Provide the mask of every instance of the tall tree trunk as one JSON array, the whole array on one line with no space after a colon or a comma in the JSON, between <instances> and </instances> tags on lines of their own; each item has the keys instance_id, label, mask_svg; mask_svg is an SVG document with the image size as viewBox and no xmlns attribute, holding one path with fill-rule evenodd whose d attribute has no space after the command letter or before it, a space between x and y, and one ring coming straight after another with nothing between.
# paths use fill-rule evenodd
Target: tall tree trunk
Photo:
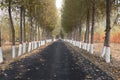
<instances>
[{"instance_id":1,"label":"tall tree trunk","mask_svg":"<svg viewBox=\"0 0 120 80\"><path fill-rule=\"evenodd\" d=\"M15 31L12 18L11 11L11 0L9 0L8 11L9 13L10 23L12 34L12 58L15 58Z\"/></svg>"},{"instance_id":2,"label":"tall tree trunk","mask_svg":"<svg viewBox=\"0 0 120 80\"><path fill-rule=\"evenodd\" d=\"M110 47L110 32L111 28L110 23L110 18L111 8L110 10L111 3L110 5L111 1L112 0L106 0L106 28L105 33L106 31L105 37L105 41L104 45L108 47Z\"/></svg>"},{"instance_id":3,"label":"tall tree trunk","mask_svg":"<svg viewBox=\"0 0 120 80\"><path fill-rule=\"evenodd\" d=\"M41 37L40 30L40 26L38 26L38 36L39 46L39 48L41 44L40 41L40 35Z\"/></svg>"},{"instance_id":4,"label":"tall tree trunk","mask_svg":"<svg viewBox=\"0 0 120 80\"><path fill-rule=\"evenodd\" d=\"M87 30L88 28L87 33L87 51L91 50L90 49L90 12L88 8L87 17L87 22L86 26L87 24Z\"/></svg>"},{"instance_id":5,"label":"tall tree trunk","mask_svg":"<svg viewBox=\"0 0 120 80\"><path fill-rule=\"evenodd\" d=\"M22 20L23 17L22 12L23 14L23 9L24 8L20 7L20 44L22 44L22 24L23 18Z\"/></svg>"},{"instance_id":6,"label":"tall tree trunk","mask_svg":"<svg viewBox=\"0 0 120 80\"><path fill-rule=\"evenodd\" d=\"M23 53L26 53L26 32L25 19L25 8L23 6L23 43L24 41L23 46Z\"/></svg>"},{"instance_id":7,"label":"tall tree trunk","mask_svg":"<svg viewBox=\"0 0 120 80\"><path fill-rule=\"evenodd\" d=\"M35 46L35 27L32 23L33 28L32 26L32 50L34 50ZM34 20L33 18L33 22L34 24Z\"/></svg>"},{"instance_id":8,"label":"tall tree trunk","mask_svg":"<svg viewBox=\"0 0 120 80\"><path fill-rule=\"evenodd\" d=\"M71 45L72 43L72 32L68 34L71 35L69 37Z\"/></svg>"},{"instance_id":9,"label":"tall tree trunk","mask_svg":"<svg viewBox=\"0 0 120 80\"><path fill-rule=\"evenodd\" d=\"M46 46L47 34L47 30L45 30L44 33L45 39L44 37L45 43Z\"/></svg>"},{"instance_id":10,"label":"tall tree trunk","mask_svg":"<svg viewBox=\"0 0 120 80\"><path fill-rule=\"evenodd\" d=\"M110 61L110 32L111 28L110 23L111 25L110 20L111 6L111 0L106 0L106 28L105 32L107 32L105 34L104 47L102 51L101 57L102 55L102 58L105 54L105 59L108 64Z\"/></svg>"},{"instance_id":11,"label":"tall tree trunk","mask_svg":"<svg viewBox=\"0 0 120 80\"><path fill-rule=\"evenodd\" d=\"M89 13L89 9L87 10L86 21L86 29L84 39L84 44L83 49L88 50L87 44L89 44L89 17L90 17Z\"/></svg>"},{"instance_id":12,"label":"tall tree trunk","mask_svg":"<svg viewBox=\"0 0 120 80\"><path fill-rule=\"evenodd\" d=\"M74 29L71 34L72 42L73 45L74 43Z\"/></svg>"},{"instance_id":13,"label":"tall tree trunk","mask_svg":"<svg viewBox=\"0 0 120 80\"><path fill-rule=\"evenodd\" d=\"M78 38L77 33L77 25L75 29L75 35L74 33L75 39L76 42L77 40L77 36Z\"/></svg>"},{"instance_id":14,"label":"tall tree trunk","mask_svg":"<svg viewBox=\"0 0 120 80\"><path fill-rule=\"evenodd\" d=\"M110 23L111 25L110 21L110 17L111 9L110 10L111 4L111 0L106 0L106 28L105 32L106 32L105 36L105 40L104 43L105 41L104 46L106 46L106 50L105 59L108 64L110 61L110 32L111 28Z\"/></svg>"},{"instance_id":15,"label":"tall tree trunk","mask_svg":"<svg viewBox=\"0 0 120 80\"><path fill-rule=\"evenodd\" d=\"M79 26L77 26L75 30L76 32L75 36L76 34L76 42L75 46L79 46Z\"/></svg>"},{"instance_id":16,"label":"tall tree trunk","mask_svg":"<svg viewBox=\"0 0 120 80\"><path fill-rule=\"evenodd\" d=\"M2 41L1 36L1 26L0 28L0 63L4 62L3 61L2 47L1 46L2 46L1 41Z\"/></svg>"},{"instance_id":17,"label":"tall tree trunk","mask_svg":"<svg viewBox=\"0 0 120 80\"><path fill-rule=\"evenodd\" d=\"M2 39L1 41L1 26L0 29L0 48L2 46L1 43Z\"/></svg>"},{"instance_id":18,"label":"tall tree trunk","mask_svg":"<svg viewBox=\"0 0 120 80\"><path fill-rule=\"evenodd\" d=\"M75 47L76 41L76 31L74 27L73 34L73 43Z\"/></svg>"},{"instance_id":19,"label":"tall tree trunk","mask_svg":"<svg viewBox=\"0 0 120 80\"><path fill-rule=\"evenodd\" d=\"M84 43L87 43L87 27L85 32L84 39Z\"/></svg>"},{"instance_id":20,"label":"tall tree trunk","mask_svg":"<svg viewBox=\"0 0 120 80\"><path fill-rule=\"evenodd\" d=\"M36 50L37 46L37 28L38 30L37 25L37 21L35 21L35 25L34 34L35 40L34 47Z\"/></svg>"},{"instance_id":21,"label":"tall tree trunk","mask_svg":"<svg viewBox=\"0 0 120 80\"><path fill-rule=\"evenodd\" d=\"M80 20L79 29L79 43L80 41L79 48L83 47L81 45L81 40L82 42L81 38L82 40L82 24Z\"/></svg>"},{"instance_id":22,"label":"tall tree trunk","mask_svg":"<svg viewBox=\"0 0 120 80\"><path fill-rule=\"evenodd\" d=\"M79 41L79 26L77 26L76 31L76 41Z\"/></svg>"},{"instance_id":23,"label":"tall tree trunk","mask_svg":"<svg viewBox=\"0 0 120 80\"><path fill-rule=\"evenodd\" d=\"M37 47L39 47L39 30L38 32L39 28L38 23L36 23L36 35Z\"/></svg>"},{"instance_id":24,"label":"tall tree trunk","mask_svg":"<svg viewBox=\"0 0 120 80\"><path fill-rule=\"evenodd\" d=\"M23 15L22 16L23 12L23 7L21 5L20 10L20 36L19 43L20 41L19 49L18 56L22 55L22 27Z\"/></svg>"},{"instance_id":25,"label":"tall tree trunk","mask_svg":"<svg viewBox=\"0 0 120 80\"><path fill-rule=\"evenodd\" d=\"M79 40L81 43L82 37L82 24L80 20L79 31Z\"/></svg>"},{"instance_id":26,"label":"tall tree trunk","mask_svg":"<svg viewBox=\"0 0 120 80\"><path fill-rule=\"evenodd\" d=\"M43 27L42 32L42 39L41 44L44 45L45 43L45 29Z\"/></svg>"},{"instance_id":27,"label":"tall tree trunk","mask_svg":"<svg viewBox=\"0 0 120 80\"><path fill-rule=\"evenodd\" d=\"M32 40L32 17L30 12L30 21L29 34L29 42L28 51L29 53L32 49L32 43L33 45ZM30 7L30 11L31 13L31 9Z\"/></svg>"},{"instance_id":28,"label":"tall tree trunk","mask_svg":"<svg viewBox=\"0 0 120 80\"><path fill-rule=\"evenodd\" d=\"M92 21L91 34L91 39L90 52L92 55L94 52L94 27L95 23L94 25L95 21L95 2L94 1L96 0L93 0L92 5Z\"/></svg>"},{"instance_id":29,"label":"tall tree trunk","mask_svg":"<svg viewBox=\"0 0 120 80\"><path fill-rule=\"evenodd\" d=\"M25 8L23 8L23 37L24 41L23 39L24 43L26 43L26 32L25 19Z\"/></svg>"},{"instance_id":30,"label":"tall tree trunk","mask_svg":"<svg viewBox=\"0 0 120 80\"><path fill-rule=\"evenodd\" d=\"M30 41L32 46L31 50L33 50L34 44L34 30L33 26L34 28L33 23L33 19L31 15L30 26Z\"/></svg>"},{"instance_id":31,"label":"tall tree trunk","mask_svg":"<svg viewBox=\"0 0 120 80\"><path fill-rule=\"evenodd\" d=\"M86 50L87 48L87 31L88 33L87 29L87 27L85 33L84 38L83 49Z\"/></svg>"}]
</instances>

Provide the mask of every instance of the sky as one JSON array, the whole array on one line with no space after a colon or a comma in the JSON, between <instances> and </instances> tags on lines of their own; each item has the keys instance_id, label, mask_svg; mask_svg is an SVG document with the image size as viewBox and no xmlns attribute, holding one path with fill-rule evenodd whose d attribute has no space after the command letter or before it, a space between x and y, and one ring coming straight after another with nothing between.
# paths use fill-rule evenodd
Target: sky
<instances>
[{"instance_id":1,"label":"sky","mask_svg":"<svg viewBox=\"0 0 120 80\"><path fill-rule=\"evenodd\" d=\"M60 0L56 0L56 6L59 11L62 7L62 2L64 1Z\"/></svg>"}]
</instances>

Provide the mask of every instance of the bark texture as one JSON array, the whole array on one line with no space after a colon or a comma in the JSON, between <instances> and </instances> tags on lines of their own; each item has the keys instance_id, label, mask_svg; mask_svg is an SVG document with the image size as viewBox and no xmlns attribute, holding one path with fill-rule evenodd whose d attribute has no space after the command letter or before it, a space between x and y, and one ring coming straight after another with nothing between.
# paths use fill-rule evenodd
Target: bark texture
<instances>
[{"instance_id":1,"label":"bark texture","mask_svg":"<svg viewBox=\"0 0 120 80\"><path fill-rule=\"evenodd\" d=\"M10 23L12 34L12 44L14 47L15 43L15 31L12 18L11 11L11 0L9 0L8 9L10 21Z\"/></svg>"}]
</instances>

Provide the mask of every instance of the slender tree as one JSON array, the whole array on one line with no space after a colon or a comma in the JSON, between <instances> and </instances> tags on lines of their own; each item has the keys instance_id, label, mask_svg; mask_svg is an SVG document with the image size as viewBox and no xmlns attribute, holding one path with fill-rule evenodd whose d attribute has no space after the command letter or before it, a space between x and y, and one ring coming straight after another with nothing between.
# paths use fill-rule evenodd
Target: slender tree
<instances>
[{"instance_id":1,"label":"slender tree","mask_svg":"<svg viewBox=\"0 0 120 80\"><path fill-rule=\"evenodd\" d=\"M23 15L23 6L21 6L20 9L20 36L19 43L20 41L19 48L18 56L22 55L22 51L23 53L22 49L23 45L22 44L22 37L23 39L22 34L22 27Z\"/></svg>"},{"instance_id":2,"label":"slender tree","mask_svg":"<svg viewBox=\"0 0 120 80\"><path fill-rule=\"evenodd\" d=\"M23 53L26 53L26 27L25 22L26 24L25 19L26 21L25 17L25 13L26 11L24 6L23 9L23 43L24 41L23 46Z\"/></svg>"},{"instance_id":3,"label":"slender tree","mask_svg":"<svg viewBox=\"0 0 120 80\"><path fill-rule=\"evenodd\" d=\"M102 58L105 54L105 59L108 64L110 61L110 32L111 28L110 23L111 25L110 21L110 17L111 7L111 0L106 0L106 25L105 34L104 47L101 54Z\"/></svg>"},{"instance_id":4,"label":"slender tree","mask_svg":"<svg viewBox=\"0 0 120 80\"><path fill-rule=\"evenodd\" d=\"M8 3L8 9L10 21L10 23L12 34L12 58L15 58L16 55L15 50L15 31L12 18L11 11L11 4L12 0L10 0L8 1L9 5Z\"/></svg>"},{"instance_id":5,"label":"slender tree","mask_svg":"<svg viewBox=\"0 0 120 80\"><path fill-rule=\"evenodd\" d=\"M41 40L40 36L41 38L40 27L39 25L38 28L38 35L39 47L41 46L41 41L39 40Z\"/></svg>"},{"instance_id":6,"label":"slender tree","mask_svg":"<svg viewBox=\"0 0 120 80\"><path fill-rule=\"evenodd\" d=\"M94 32L95 20L95 0L92 0L92 21L91 34L91 40L90 49L90 53L93 54L94 52Z\"/></svg>"},{"instance_id":7,"label":"slender tree","mask_svg":"<svg viewBox=\"0 0 120 80\"><path fill-rule=\"evenodd\" d=\"M3 61L2 47L1 46L2 46L1 41L2 41L1 36L1 26L0 28L0 63L4 62Z\"/></svg>"},{"instance_id":8,"label":"slender tree","mask_svg":"<svg viewBox=\"0 0 120 80\"><path fill-rule=\"evenodd\" d=\"M91 40L89 40L90 36L90 12L88 7L87 18L86 26L87 30L87 51L89 51L90 47L89 41Z\"/></svg>"},{"instance_id":9,"label":"slender tree","mask_svg":"<svg viewBox=\"0 0 120 80\"><path fill-rule=\"evenodd\" d=\"M32 49L32 16L30 14L30 22L29 35L29 42L28 51L29 53Z\"/></svg>"},{"instance_id":10,"label":"slender tree","mask_svg":"<svg viewBox=\"0 0 120 80\"><path fill-rule=\"evenodd\" d=\"M86 22L86 29L84 37L84 45L83 49L84 49L88 51L89 51L89 35L90 27L89 23L90 17L90 12L88 7L87 9ZM87 1L87 3L88 3L88 2Z\"/></svg>"},{"instance_id":11,"label":"slender tree","mask_svg":"<svg viewBox=\"0 0 120 80\"><path fill-rule=\"evenodd\" d=\"M82 48L81 42L82 40L82 24L80 19L79 28L79 40L80 44L79 42L79 48Z\"/></svg>"}]
</instances>

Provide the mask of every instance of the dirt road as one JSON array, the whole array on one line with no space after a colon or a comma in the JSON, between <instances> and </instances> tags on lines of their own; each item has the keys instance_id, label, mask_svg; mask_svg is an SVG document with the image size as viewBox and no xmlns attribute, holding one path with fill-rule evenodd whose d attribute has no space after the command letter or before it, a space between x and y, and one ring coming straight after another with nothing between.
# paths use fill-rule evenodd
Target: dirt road
<instances>
[{"instance_id":1,"label":"dirt road","mask_svg":"<svg viewBox=\"0 0 120 80\"><path fill-rule=\"evenodd\" d=\"M2 71L1 69L0 74L0 80L114 80L104 72L97 67L89 61L84 58L84 57L79 54L75 53L70 50L70 47L66 46L63 41L58 41L52 44L47 47L42 51L37 54L35 54L19 61L15 62L11 64L9 69Z\"/></svg>"}]
</instances>

